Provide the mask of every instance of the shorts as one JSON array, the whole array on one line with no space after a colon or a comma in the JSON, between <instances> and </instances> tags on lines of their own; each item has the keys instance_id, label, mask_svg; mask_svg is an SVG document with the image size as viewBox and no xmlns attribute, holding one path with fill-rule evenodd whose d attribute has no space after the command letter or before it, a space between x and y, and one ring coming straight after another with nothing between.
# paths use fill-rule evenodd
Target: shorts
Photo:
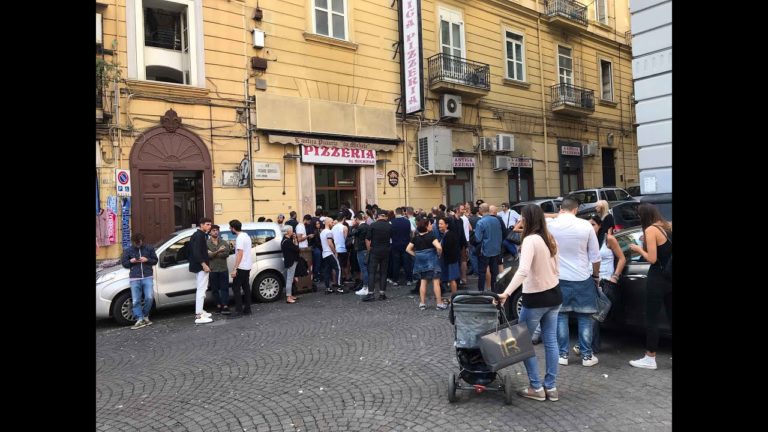
<instances>
[{"instance_id":1,"label":"shorts","mask_svg":"<svg viewBox=\"0 0 768 432\"><path fill-rule=\"evenodd\" d=\"M428 270L420 272L415 272L414 275L414 279L417 280L431 280L435 279L440 278L440 273L441 275L440 269L435 269L433 270Z\"/></svg>"},{"instance_id":2,"label":"shorts","mask_svg":"<svg viewBox=\"0 0 768 432\"><path fill-rule=\"evenodd\" d=\"M340 252L336 255L338 255L338 259L339 265L342 269L347 266L349 257L349 253L347 252Z\"/></svg>"}]
</instances>

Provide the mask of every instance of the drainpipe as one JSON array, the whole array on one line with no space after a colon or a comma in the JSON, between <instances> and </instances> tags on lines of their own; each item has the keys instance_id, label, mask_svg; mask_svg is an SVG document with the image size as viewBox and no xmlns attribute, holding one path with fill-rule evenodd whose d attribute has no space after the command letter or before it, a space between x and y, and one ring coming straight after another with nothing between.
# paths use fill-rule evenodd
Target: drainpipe
<instances>
[{"instance_id":1,"label":"drainpipe","mask_svg":"<svg viewBox=\"0 0 768 432\"><path fill-rule=\"evenodd\" d=\"M251 172L249 174L249 178L248 182L250 191L251 201L251 221L255 220L255 201L253 186L252 182L253 176L252 146L252 133L250 119L250 109L249 86L249 77L246 77L244 84L245 106L247 133L247 147L248 159Z\"/></svg>"},{"instance_id":2,"label":"drainpipe","mask_svg":"<svg viewBox=\"0 0 768 432\"><path fill-rule=\"evenodd\" d=\"M541 38L540 27L541 17L540 14L537 18L537 33L538 51L541 82L540 88L541 104L543 123L544 147L545 176L546 192L546 196L552 196L550 190L549 162L548 153L548 139L547 126L546 105L544 91L544 74L542 54Z\"/></svg>"}]
</instances>

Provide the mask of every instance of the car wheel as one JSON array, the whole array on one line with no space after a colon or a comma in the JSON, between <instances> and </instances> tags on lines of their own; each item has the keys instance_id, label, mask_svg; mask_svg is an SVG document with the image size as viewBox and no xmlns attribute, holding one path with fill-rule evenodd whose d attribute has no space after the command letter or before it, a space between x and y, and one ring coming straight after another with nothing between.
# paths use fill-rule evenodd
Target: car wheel
<instances>
[{"instance_id":1,"label":"car wheel","mask_svg":"<svg viewBox=\"0 0 768 432\"><path fill-rule=\"evenodd\" d=\"M511 319L519 319L520 313L522 306L522 287L514 293L510 299L512 308L511 309Z\"/></svg>"},{"instance_id":2,"label":"car wheel","mask_svg":"<svg viewBox=\"0 0 768 432\"><path fill-rule=\"evenodd\" d=\"M448 379L448 390L447 392L448 400L451 404L452 403L456 401L456 374L454 373L450 373Z\"/></svg>"},{"instance_id":3,"label":"car wheel","mask_svg":"<svg viewBox=\"0 0 768 432\"><path fill-rule=\"evenodd\" d=\"M133 314L132 309L132 298L130 290L127 290L117 295L113 300L111 304L111 312L115 321L120 325L126 326L135 323L136 319Z\"/></svg>"},{"instance_id":4,"label":"car wheel","mask_svg":"<svg viewBox=\"0 0 768 432\"><path fill-rule=\"evenodd\" d=\"M252 294L254 299L259 302L273 302L278 299L283 289L283 285L282 278L277 273L271 272L264 272L257 276L252 285Z\"/></svg>"}]
</instances>

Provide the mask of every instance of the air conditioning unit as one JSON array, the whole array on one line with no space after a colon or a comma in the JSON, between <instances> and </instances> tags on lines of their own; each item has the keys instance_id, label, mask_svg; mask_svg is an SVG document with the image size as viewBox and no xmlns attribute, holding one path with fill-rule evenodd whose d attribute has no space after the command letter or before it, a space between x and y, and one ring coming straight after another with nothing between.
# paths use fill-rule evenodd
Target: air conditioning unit
<instances>
[{"instance_id":1,"label":"air conditioning unit","mask_svg":"<svg viewBox=\"0 0 768 432\"><path fill-rule=\"evenodd\" d=\"M491 137L479 137L479 150L481 151L490 152L495 151L495 139Z\"/></svg>"},{"instance_id":2,"label":"air conditioning unit","mask_svg":"<svg viewBox=\"0 0 768 432\"><path fill-rule=\"evenodd\" d=\"M100 13L96 13L96 44L102 45L103 41L102 20L102 14Z\"/></svg>"},{"instance_id":3,"label":"air conditioning unit","mask_svg":"<svg viewBox=\"0 0 768 432\"><path fill-rule=\"evenodd\" d=\"M509 170L511 167L512 158L508 156L495 156L493 162L493 170L496 171L505 170Z\"/></svg>"},{"instance_id":4,"label":"air conditioning unit","mask_svg":"<svg viewBox=\"0 0 768 432\"><path fill-rule=\"evenodd\" d=\"M505 152L514 152L514 135L510 134L496 134L496 151Z\"/></svg>"},{"instance_id":5,"label":"air conditioning unit","mask_svg":"<svg viewBox=\"0 0 768 432\"><path fill-rule=\"evenodd\" d=\"M453 174L452 130L447 128L433 126L423 128L419 131L417 144L418 168L419 175L448 174Z\"/></svg>"},{"instance_id":6,"label":"air conditioning unit","mask_svg":"<svg viewBox=\"0 0 768 432\"><path fill-rule=\"evenodd\" d=\"M440 114L441 118L461 118L462 108L462 101L461 96L449 94L442 94L440 100Z\"/></svg>"},{"instance_id":7,"label":"air conditioning unit","mask_svg":"<svg viewBox=\"0 0 768 432\"><path fill-rule=\"evenodd\" d=\"M582 155L585 156L596 156L598 149L598 145L597 141L591 139L589 143L582 146Z\"/></svg>"}]
</instances>

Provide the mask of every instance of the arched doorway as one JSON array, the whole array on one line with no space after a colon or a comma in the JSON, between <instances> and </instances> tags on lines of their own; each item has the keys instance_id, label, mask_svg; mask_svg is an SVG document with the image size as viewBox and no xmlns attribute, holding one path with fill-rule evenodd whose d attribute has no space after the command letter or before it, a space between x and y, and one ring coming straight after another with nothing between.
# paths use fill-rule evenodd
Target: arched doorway
<instances>
[{"instance_id":1,"label":"arched doorway","mask_svg":"<svg viewBox=\"0 0 768 432\"><path fill-rule=\"evenodd\" d=\"M149 129L135 141L130 156L130 165L135 183L132 204L132 221L133 231L144 233L147 244L159 241L178 229L187 228L197 223L200 217L213 215L212 188L212 167L210 155L206 146L197 135L181 126L181 120L174 110L169 110L161 118L161 126Z\"/></svg>"}]
</instances>

